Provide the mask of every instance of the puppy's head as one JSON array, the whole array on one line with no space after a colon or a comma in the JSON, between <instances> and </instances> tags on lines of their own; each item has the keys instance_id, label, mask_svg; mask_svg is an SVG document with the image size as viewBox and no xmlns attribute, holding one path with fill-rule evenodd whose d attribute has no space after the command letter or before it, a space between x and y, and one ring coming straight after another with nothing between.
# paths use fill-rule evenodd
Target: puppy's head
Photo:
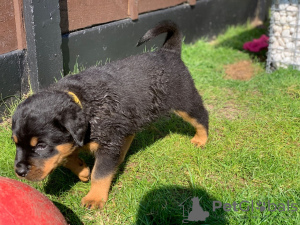
<instances>
[{"instance_id":1,"label":"puppy's head","mask_svg":"<svg viewBox=\"0 0 300 225\"><path fill-rule=\"evenodd\" d=\"M63 162L65 158L69 156L77 147L83 145L85 133L87 129L87 123L82 109L66 92L40 92L28 98L17 107L12 119L12 138L16 145L15 170L17 176L25 178L32 181L38 181L43 179L54 169Z\"/></svg>"}]
</instances>

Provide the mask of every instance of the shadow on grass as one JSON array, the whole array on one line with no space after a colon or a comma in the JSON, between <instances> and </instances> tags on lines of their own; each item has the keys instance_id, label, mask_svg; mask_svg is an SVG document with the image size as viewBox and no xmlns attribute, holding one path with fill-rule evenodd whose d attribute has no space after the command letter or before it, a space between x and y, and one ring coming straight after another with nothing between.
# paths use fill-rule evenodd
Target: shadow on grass
<instances>
[{"instance_id":1,"label":"shadow on grass","mask_svg":"<svg viewBox=\"0 0 300 225\"><path fill-rule=\"evenodd\" d=\"M193 127L189 124L173 114L169 115L171 116L166 116L162 118L157 122L150 124L147 128L140 132L136 134L135 138L125 158L123 163L119 167L119 169L113 182L113 185L123 173L125 169L130 156L135 154L140 151L144 150L148 146L150 146L160 139L162 139L171 133L177 133L183 135L192 137L195 135L195 131Z\"/></svg>"},{"instance_id":2,"label":"shadow on grass","mask_svg":"<svg viewBox=\"0 0 300 225\"><path fill-rule=\"evenodd\" d=\"M185 135L191 136L191 139L195 133L194 128L180 118L172 114L172 115L163 117L155 123L153 123L137 134L125 158L123 163L119 167L118 172L112 184L113 185L123 173L126 166L128 160L130 156L144 149L148 146L150 146L158 140L163 138L171 133L179 133ZM68 191L78 182L80 182L77 176L67 169L63 167L58 167L54 172L50 174L44 188L46 194L50 194L55 196L59 196L63 193ZM90 168L92 170L94 162L94 157L91 155L83 152L80 156L87 164Z\"/></svg>"},{"instance_id":3,"label":"shadow on grass","mask_svg":"<svg viewBox=\"0 0 300 225\"><path fill-rule=\"evenodd\" d=\"M217 224L219 225L228 224L225 211L221 209L216 209L214 213L212 209L213 201L219 201L208 194L204 189L194 188L188 188L177 186L167 186L152 190L146 194L140 202L140 205L137 216L137 225L164 224L182 224L186 223L191 224ZM199 205L198 208L196 203L191 200L195 197L199 197L196 199L203 211L207 211L209 214L199 220L200 216L192 222L190 218L194 218L202 214L199 210ZM193 217L191 217L191 211L196 212Z\"/></svg>"},{"instance_id":4,"label":"shadow on grass","mask_svg":"<svg viewBox=\"0 0 300 225\"><path fill-rule=\"evenodd\" d=\"M60 211L65 218L68 224L77 225L82 225L85 223L81 222L81 221L77 215L69 208L62 204L55 201L52 202L55 204L55 205Z\"/></svg>"},{"instance_id":5,"label":"shadow on grass","mask_svg":"<svg viewBox=\"0 0 300 225\"><path fill-rule=\"evenodd\" d=\"M77 182L81 182L76 175L75 175L69 170L63 167L58 167L60 168L55 169L53 173L50 174L44 188L45 193L48 194L53 195L58 197L59 196L63 193L69 191Z\"/></svg>"}]
</instances>

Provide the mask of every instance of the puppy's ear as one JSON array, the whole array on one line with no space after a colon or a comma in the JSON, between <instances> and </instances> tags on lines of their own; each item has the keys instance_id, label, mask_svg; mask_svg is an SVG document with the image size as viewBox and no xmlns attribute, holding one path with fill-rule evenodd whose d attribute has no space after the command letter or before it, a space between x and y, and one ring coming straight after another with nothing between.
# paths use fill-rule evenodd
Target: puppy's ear
<instances>
[{"instance_id":1,"label":"puppy's ear","mask_svg":"<svg viewBox=\"0 0 300 225\"><path fill-rule=\"evenodd\" d=\"M88 126L85 116L82 110L75 109L71 107L67 109L62 114L59 119L60 124L66 128L66 129L71 135L78 146L83 146L84 144L84 140L85 136Z\"/></svg>"}]
</instances>

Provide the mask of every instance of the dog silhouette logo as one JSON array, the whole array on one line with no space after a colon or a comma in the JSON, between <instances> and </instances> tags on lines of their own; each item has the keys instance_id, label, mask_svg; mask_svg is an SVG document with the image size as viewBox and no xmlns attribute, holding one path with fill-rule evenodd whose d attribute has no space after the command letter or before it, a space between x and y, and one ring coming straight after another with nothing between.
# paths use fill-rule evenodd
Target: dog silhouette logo
<instances>
[{"instance_id":1,"label":"dog silhouette logo","mask_svg":"<svg viewBox=\"0 0 300 225\"><path fill-rule=\"evenodd\" d=\"M208 211L204 211L202 207L200 206L199 199L198 197L193 197L191 200L193 204L192 205L192 209L188 214L188 216L185 216L185 214L184 205L187 200L186 200L178 206L182 206L183 208L183 217L188 217L181 222L186 223L188 222L186 221L191 221L189 222L196 221L205 221L208 216L209 218L209 213Z\"/></svg>"}]
</instances>

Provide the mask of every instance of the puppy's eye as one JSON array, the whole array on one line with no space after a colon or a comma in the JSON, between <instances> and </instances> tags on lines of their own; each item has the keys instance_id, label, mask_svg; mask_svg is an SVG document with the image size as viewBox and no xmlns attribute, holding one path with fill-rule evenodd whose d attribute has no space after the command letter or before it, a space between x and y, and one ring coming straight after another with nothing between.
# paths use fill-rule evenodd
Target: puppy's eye
<instances>
[{"instance_id":1,"label":"puppy's eye","mask_svg":"<svg viewBox=\"0 0 300 225\"><path fill-rule=\"evenodd\" d=\"M46 148L48 146L44 143L39 143L35 146L34 150L37 152L44 151Z\"/></svg>"}]
</instances>

